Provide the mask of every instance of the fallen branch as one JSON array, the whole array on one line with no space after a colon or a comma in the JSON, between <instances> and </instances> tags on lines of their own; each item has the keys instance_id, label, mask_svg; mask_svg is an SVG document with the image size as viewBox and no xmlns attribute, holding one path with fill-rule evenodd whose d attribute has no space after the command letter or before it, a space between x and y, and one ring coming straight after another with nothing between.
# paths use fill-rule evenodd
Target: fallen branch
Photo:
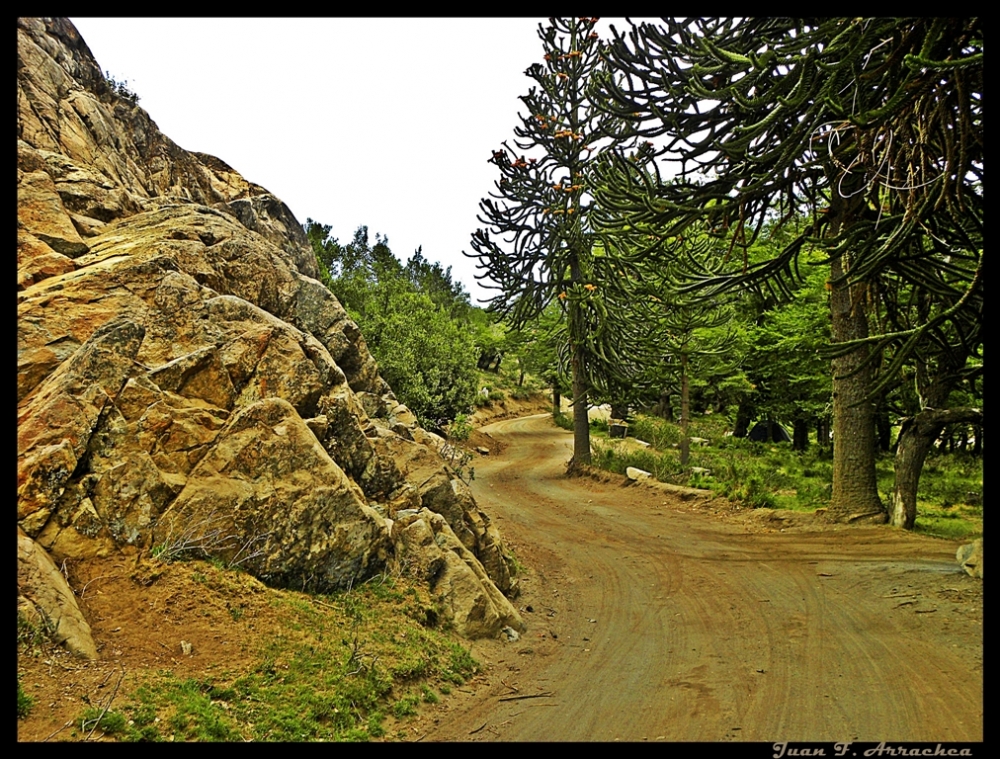
<instances>
[{"instance_id":1,"label":"fallen branch","mask_svg":"<svg viewBox=\"0 0 1000 759\"><path fill-rule=\"evenodd\" d=\"M527 699L549 697L553 696L553 692L546 692L544 693L504 697L497 699L500 701L513 701Z\"/></svg>"},{"instance_id":2,"label":"fallen branch","mask_svg":"<svg viewBox=\"0 0 1000 759\"><path fill-rule=\"evenodd\" d=\"M73 721L68 721L63 725L55 730L43 739L43 743L47 741L58 733L64 729L73 725Z\"/></svg>"},{"instance_id":3,"label":"fallen branch","mask_svg":"<svg viewBox=\"0 0 1000 759\"><path fill-rule=\"evenodd\" d=\"M110 695L105 706L94 722L94 726L84 740L89 741L93 734L97 729L106 713L107 713L118 691L120 685L125 675L125 669L124 665L121 665L121 673L113 691ZM81 722L81 727L83 730L83 725Z\"/></svg>"},{"instance_id":4,"label":"fallen branch","mask_svg":"<svg viewBox=\"0 0 1000 759\"><path fill-rule=\"evenodd\" d=\"M101 575L97 577L93 578L85 584L82 588L79 593L81 600L90 584L96 581L109 578L117 576L113 573L111 574Z\"/></svg>"}]
</instances>

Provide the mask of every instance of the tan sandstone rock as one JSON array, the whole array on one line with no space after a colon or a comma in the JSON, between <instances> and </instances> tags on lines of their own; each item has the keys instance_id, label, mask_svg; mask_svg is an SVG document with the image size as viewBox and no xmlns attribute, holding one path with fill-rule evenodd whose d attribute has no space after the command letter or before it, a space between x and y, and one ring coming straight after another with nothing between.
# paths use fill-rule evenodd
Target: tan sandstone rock
<instances>
[{"instance_id":1,"label":"tan sandstone rock","mask_svg":"<svg viewBox=\"0 0 1000 759\"><path fill-rule=\"evenodd\" d=\"M18 581L19 613L28 615L31 621L42 626L49 631L57 642L62 643L72 652L90 659L97 658L97 650L89 625L77 605L75 596L53 560L40 546L23 532L18 530Z\"/></svg>"},{"instance_id":2,"label":"tan sandstone rock","mask_svg":"<svg viewBox=\"0 0 1000 759\"><path fill-rule=\"evenodd\" d=\"M326 590L361 581L422 542L389 539L394 514L424 509L442 560L452 567L439 592L445 617L470 634L490 634L511 619L502 592L517 592L501 538L462 482L437 453L443 441L422 429L385 383L358 327L317 276L316 260L301 225L282 202L214 156L185 151L163 135L142 108L115 93L72 24L64 19L18 19L18 522L26 537L56 558L86 559L123 550L221 558L275 584Z\"/></svg>"}]
</instances>

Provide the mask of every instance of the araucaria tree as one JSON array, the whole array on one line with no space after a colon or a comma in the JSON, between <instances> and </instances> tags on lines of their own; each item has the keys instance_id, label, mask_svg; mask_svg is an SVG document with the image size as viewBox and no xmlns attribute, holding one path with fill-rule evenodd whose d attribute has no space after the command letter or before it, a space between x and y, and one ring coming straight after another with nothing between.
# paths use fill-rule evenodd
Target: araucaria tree
<instances>
[{"instance_id":1,"label":"araucaria tree","mask_svg":"<svg viewBox=\"0 0 1000 759\"><path fill-rule=\"evenodd\" d=\"M680 168L679 180L659 181L656 164L617 159L602 172L598 202L609 211L605 226L655 228L666 237L682 235L693 224L706 222L727 245L731 274L704 280L703 294L752 283L787 297L801 250L822 249L829 259L833 349L834 477L830 514L840 518L887 516L875 483L874 396L948 324L956 334L970 335L981 318L983 198L982 23L976 18L834 18L822 19L744 18L740 19L664 19L662 26L635 26L627 36L616 35L610 54L619 75L605 76L594 96L631 127L621 134L662 138L660 156ZM877 286L886 276L923 290L935 306L922 312L927 317L891 334L870 335L871 305L891 291ZM794 237L777 256L754 267L744 253L763 229L776 229L806 211L813 216L812 226ZM891 347L893 359L879 375L883 353Z\"/></svg>"},{"instance_id":2,"label":"araucaria tree","mask_svg":"<svg viewBox=\"0 0 1000 759\"><path fill-rule=\"evenodd\" d=\"M525 73L536 83L521 99L528 112L521 114L512 148L506 141L489 159L500 171L495 192L481 202L479 220L487 226L476 231L471 242L485 285L499 290L490 307L506 317L515 328L527 324L555 300L564 311L567 338L565 355L572 375L574 416L574 466L591 463L587 409L589 392L604 386L627 366L621 327L611 316L627 280L628 257L620 254L613 240L600 241L590 225L594 202L588 191L592 167L602 144L602 123L608 119L588 99L587 91L596 71L602 67L601 44L594 30L595 18L551 19L549 24L538 27L546 62L533 64Z\"/></svg>"}]
</instances>

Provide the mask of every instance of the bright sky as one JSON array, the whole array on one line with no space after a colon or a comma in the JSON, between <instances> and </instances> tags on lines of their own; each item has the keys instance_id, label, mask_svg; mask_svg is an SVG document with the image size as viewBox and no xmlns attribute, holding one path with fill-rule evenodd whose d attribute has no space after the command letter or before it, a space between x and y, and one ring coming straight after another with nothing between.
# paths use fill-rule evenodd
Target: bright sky
<instances>
[{"instance_id":1,"label":"bright sky","mask_svg":"<svg viewBox=\"0 0 1000 759\"><path fill-rule=\"evenodd\" d=\"M492 189L498 172L487 160L502 141L512 139L522 96L533 82L522 72L544 55L536 28L547 19L426 18L212 19L146 18L72 18L102 69L127 82L160 130L184 149L212 154L283 200L303 224L308 217L329 225L342 244L350 241L358 225L367 224L371 241L381 232L398 258L405 260L421 245L426 258L450 267L475 300L491 294L475 287L475 261L463 256L477 227L478 202ZM627 26L623 19L601 20L597 28L603 35L611 22L620 30Z\"/></svg>"}]
</instances>

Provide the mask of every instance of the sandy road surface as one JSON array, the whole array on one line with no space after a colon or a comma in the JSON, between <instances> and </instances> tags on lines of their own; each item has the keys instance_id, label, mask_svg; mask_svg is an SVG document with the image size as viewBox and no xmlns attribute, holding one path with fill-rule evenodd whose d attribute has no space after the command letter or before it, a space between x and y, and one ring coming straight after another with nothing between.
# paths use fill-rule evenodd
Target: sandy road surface
<instances>
[{"instance_id":1,"label":"sandy road surface","mask_svg":"<svg viewBox=\"0 0 1000 759\"><path fill-rule=\"evenodd\" d=\"M474 493L528 569L517 601L530 628L515 642L486 641L474 643L473 654L488 665L485 674L451 699L423 740L569 741L573 740L764 741L975 741L983 740L982 584L957 570L954 544L882 528L814 526L764 529L714 512L712 506L648 488L564 476L572 439L543 415L499 422L485 429L508 446L502 455L478 460Z\"/></svg>"}]
</instances>

